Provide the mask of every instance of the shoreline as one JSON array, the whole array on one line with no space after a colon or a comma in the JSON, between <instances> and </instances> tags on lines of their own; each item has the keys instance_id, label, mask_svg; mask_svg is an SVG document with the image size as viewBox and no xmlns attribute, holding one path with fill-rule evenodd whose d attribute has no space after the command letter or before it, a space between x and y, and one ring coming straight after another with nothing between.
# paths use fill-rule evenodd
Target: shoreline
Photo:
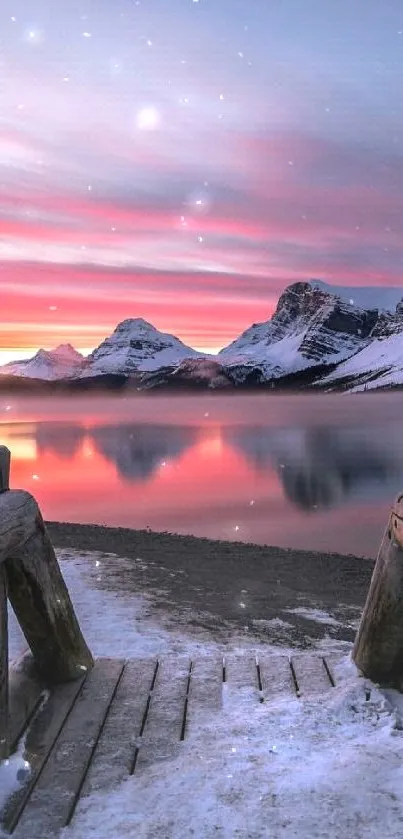
<instances>
[{"instance_id":1,"label":"shoreline","mask_svg":"<svg viewBox=\"0 0 403 839\"><path fill-rule=\"evenodd\" d=\"M115 560L108 573L108 563L103 564L102 588L122 594L128 592L152 595L154 614L168 613L173 624L197 631L202 628L218 638L223 633L244 631L252 639L309 648L313 640L331 640L352 643L367 595L375 561L354 556L290 549L239 542L214 541L207 538L152 531L46 521L46 526L54 547L64 551L101 552L106 558L110 553L129 560L119 568Z\"/></svg>"}]
</instances>

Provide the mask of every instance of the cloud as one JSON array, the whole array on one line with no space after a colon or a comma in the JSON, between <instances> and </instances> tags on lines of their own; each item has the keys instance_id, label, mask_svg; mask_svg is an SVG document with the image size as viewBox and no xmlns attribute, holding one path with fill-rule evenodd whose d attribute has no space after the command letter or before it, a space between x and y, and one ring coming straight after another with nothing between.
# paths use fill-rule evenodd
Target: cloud
<instances>
[{"instance_id":1,"label":"cloud","mask_svg":"<svg viewBox=\"0 0 403 839\"><path fill-rule=\"evenodd\" d=\"M43 306L60 287L57 322L72 330L71 341L97 342L117 321L133 313L149 319L165 330L177 331L186 343L213 341L215 346L225 343L253 321L267 319L286 283L314 276L347 284L400 283L403 255L403 156L391 136L375 145L347 137L330 138L305 128L225 129L214 135L207 125L183 151L188 129L184 122L169 133L152 132L151 141L124 133L112 124L70 125L59 109L55 120L41 124L38 115L31 126L14 123L1 130L0 238L3 262L0 287L7 296L8 324L26 322L30 347L41 322L49 339L57 332ZM208 197L205 212L199 213L191 198L202 188ZM85 306L76 326L73 311Z\"/></svg>"}]
</instances>

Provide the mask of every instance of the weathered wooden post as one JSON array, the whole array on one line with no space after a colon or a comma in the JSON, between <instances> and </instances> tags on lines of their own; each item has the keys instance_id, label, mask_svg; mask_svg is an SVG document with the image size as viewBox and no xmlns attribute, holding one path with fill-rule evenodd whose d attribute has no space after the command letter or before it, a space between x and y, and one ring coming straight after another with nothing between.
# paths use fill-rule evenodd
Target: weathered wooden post
<instances>
[{"instance_id":1,"label":"weathered wooden post","mask_svg":"<svg viewBox=\"0 0 403 839\"><path fill-rule=\"evenodd\" d=\"M5 571L0 563L0 761L8 756L9 749L8 722L8 625L7 602L7 595ZM4 492L9 490L10 454L9 450L4 446L0 446L0 493Z\"/></svg>"},{"instance_id":2,"label":"weathered wooden post","mask_svg":"<svg viewBox=\"0 0 403 839\"><path fill-rule=\"evenodd\" d=\"M0 493L4 492L9 490L10 464L10 453L9 449L5 446L0 446Z\"/></svg>"},{"instance_id":3,"label":"weathered wooden post","mask_svg":"<svg viewBox=\"0 0 403 839\"><path fill-rule=\"evenodd\" d=\"M42 677L48 682L54 683L72 680L83 676L93 665L93 659L80 630L71 601L40 511L36 501L29 493L21 490L13 490L0 495L0 568L6 579L8 596Z\"/></svg>"},{"instance_id":4,"label":"weathered wooden post","mask_svg":"<svg viewBox=\"0 0 403 839\"><path fill-rule=\"evenodd\" d=\"M352 656L358 668L369 678L377 683L393 686L398 689L403 689L403 495L400 495L393 505L388 524L379 551L362 617L355 641Z\"/></svg>"},{"instance_id":5,"label":"weathered wooden post","mask_svg":"<svg viewBox=\"0 0 403 839\"><path fill-rule=\"evenodd\" d=\"M7 610L7 598L5 572L0 564L0 761L8 756L9 747L8 724L8 633Z\"/></svg>"}]
</instances>

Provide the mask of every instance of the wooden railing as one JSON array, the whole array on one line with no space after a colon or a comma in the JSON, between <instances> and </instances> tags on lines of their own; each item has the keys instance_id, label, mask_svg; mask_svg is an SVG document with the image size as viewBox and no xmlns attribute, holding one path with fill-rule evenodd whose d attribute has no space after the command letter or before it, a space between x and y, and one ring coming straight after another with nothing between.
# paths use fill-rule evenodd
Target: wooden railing
<instances>
[{"instance_id":1,"label":"wooden railing","mask_svg":"<svg viewBox=\"0 0 403 839\"><path fill-rule=\"evenodd\" d=\"M9 599L31 651L37 672L45 685L78 679L93 666L93 659L82 634L62 575L38 505L32 495L24 490L9 490L10 452L6 447L0 445L0 759L7 757L9 753L9 675L8 650L7 599Z\"/></svg>"}]
</instances>

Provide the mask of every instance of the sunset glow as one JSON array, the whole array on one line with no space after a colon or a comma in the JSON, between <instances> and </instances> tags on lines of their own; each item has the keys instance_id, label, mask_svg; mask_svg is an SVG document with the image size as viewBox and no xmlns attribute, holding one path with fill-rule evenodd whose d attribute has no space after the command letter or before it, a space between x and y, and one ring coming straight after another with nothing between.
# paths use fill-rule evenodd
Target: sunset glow
<instances>
[{"instance_id":1,"label":"sunset glow","mask_svg":"<svg viewBox=\"0 0 403 839\"><path fill-rule=\"evenodd\" d=\"M397 1L365 5L365 28L356 4L293 1L267 4L227 0L215 3L154 0L138 3L121 0L100 11L95 4L84 13L77 3L59 3L57 17L51 0L38 0L33 17L29 0L17 0L12 16L1 13L3 43L0 70L0 280L1 300L0 363L33 355L40 346L49 349L66 340L86 354L127 317L141 317L199 350L216 352L252 323L270 318L282 289L292 281L317 277L337 284L401 286L403 263L403 118L400 106L400 79L403 62L401 8Z\"/></svg>"}]
</instances>

